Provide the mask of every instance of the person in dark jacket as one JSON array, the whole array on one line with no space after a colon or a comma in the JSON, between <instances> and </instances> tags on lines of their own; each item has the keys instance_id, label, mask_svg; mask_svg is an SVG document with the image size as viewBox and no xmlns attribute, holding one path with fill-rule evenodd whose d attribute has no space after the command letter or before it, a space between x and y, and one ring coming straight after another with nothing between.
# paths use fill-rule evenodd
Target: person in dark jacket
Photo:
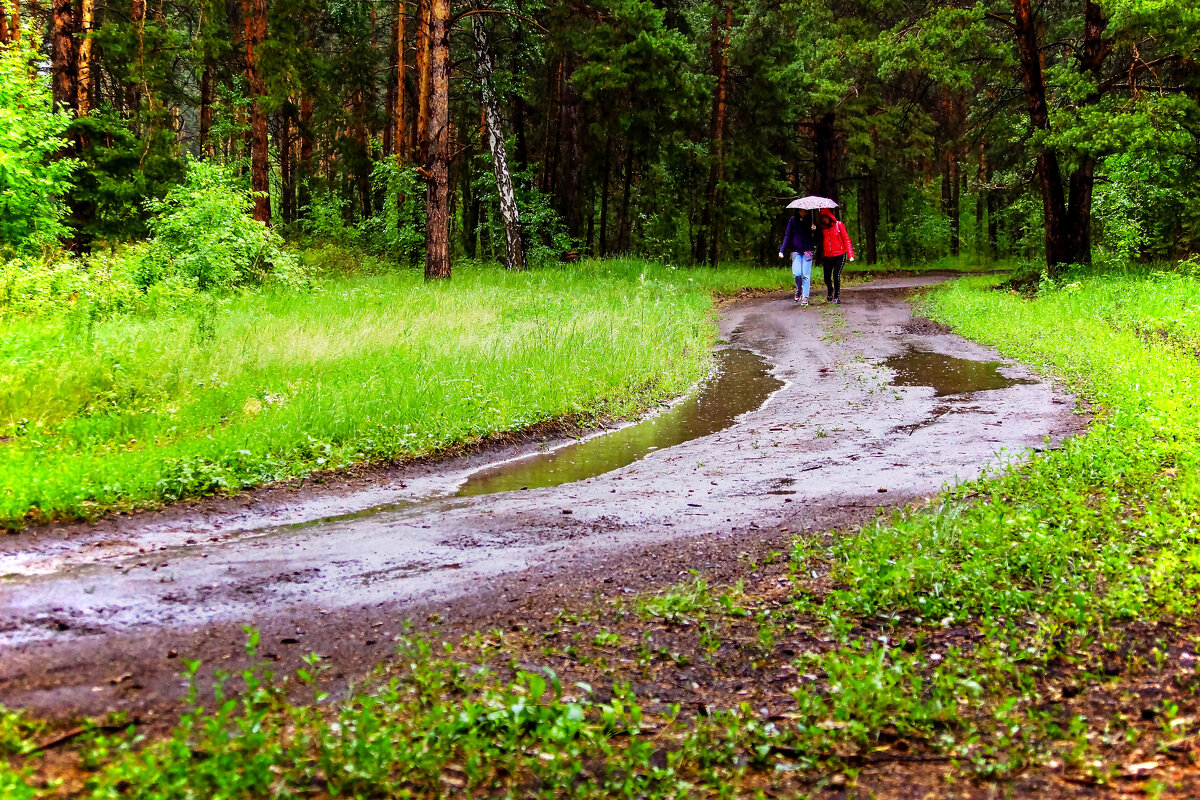
<instances>
[{"instance_id":1,"label":"person in dark jacket","mask_svg":"<svg viewBox=\"0 0 1200 800\"><path fill-rule=\"evenodd\" d=\"M789 218L779 253L779 258L790 257L792 261L792 269L796 288L794 299L803 306L808 306L812 271L816 246L813 221L809 218L812 212L802 213L800 209L795 209Z\"/></svg>"},{"instance_id":2,"label":"person in dark jacket","mask_svg":"<svg viewBox=\"0 0 1200 800\"><path fill-rule=\"evenodd\" d=\"M827 301L840 305L840 277L847 260L853 262L855 257L852 245L845 226L830 209L822 209L817 220L818 232L817 237L820 241L821 257L827 294Z\"/></svg>"}]
</instances>

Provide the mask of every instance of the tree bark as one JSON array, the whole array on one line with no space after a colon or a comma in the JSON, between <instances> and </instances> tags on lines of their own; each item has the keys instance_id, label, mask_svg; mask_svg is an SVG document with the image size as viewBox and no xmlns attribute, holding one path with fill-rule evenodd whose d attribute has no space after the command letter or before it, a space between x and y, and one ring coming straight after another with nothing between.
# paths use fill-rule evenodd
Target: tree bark
<instances>
[{"instance_id":1,"label":"tree bark","mask_svg":"<svg viewBox=\"0 0 1200 800\"><path fill-rule=\"evenodd\" d=\"M210 140L213 121L213 102L215 77L213 66L206 52L204 67L200 82L199 139L199 152L202 157L212 157L214 150Z\"/></svg>"},{"instance_id":2,"label":"tree bark","mask_svg":"<svg viewBox=\"0 0 1200 800\"><path fill-rule=\"evenodd\" d=\"M311 201L310 190L310 183L315 178L314 149L314 139L312 123L314 104L312 99L306 96L301 98L300 105L300 118L299 123L300 131L299 166L301 174L298 190L298 204L300 213L306 214Z\"/></svg>"},{"instance_id":3,"label":"tree bark","mask_svg":"<svg viewBox=\"0 0 1200 800\"><path fill-rule=\"evenodd\" d=\"M1080 158L1080 162L1070 179L1068 202L1068 243L1076 262L1091 264L1091 240L1090 235L1092 212L1094 180L1096 162L1093 154L1085 153ZM1096 104L1101 98L1100 86L1104 64L1112 50L1112 42L1103 37L1109 23L1097 1L1089 0L1085 5L1084 42L1079 54L1079 67L1086 77L1095 82L1098 87L1083 100L1084 107Z\"/></svg>"},{"instance_id":4,"label":"tree bark","mask_svg":"<svg viewBox=\"0 0 1200 800\"><path fill-rule=\"evenodd\" d=\"M950 241L951 255L957 258L961 253L961 169L957 154L952 149L950 156L951 161L950 168L951 191L950 208L951 237Z\"/></svg>"},{"instance_id":5,"label":"tree bark","mask_svg":"<svg viewBox=\"0 0 1200 800\"><path fill-rule=\"evenodd\" d=\"M291 124L294 108L289 101L282 111L280 119L278 149L280 154L281 188L280 213L285 224L291 224L295 219L295 187L293 163L293 152L291 130Z\"/></svg>"},{"instance_id":6,"label":"tree bark","mask_svg":"<svg viewBox=\"0 0 1200 800\"><path fill-rule=\"evenodd\" d=\"M243 20L243 32L246 55L246 74L250 97L251 190L255 193L253 215L256 220L269 224L271 219L269 190L269 165L267 123L261 102L266 93L264 80L257 59L258 48L267 38L267 0L241 0Z\"/></svg>"},{"instance_id":7,"label":"tree bark","mask_svg":"<svg viewBox=\"0 0 1200 800\"><path fill-rule=\"evenodd\" d=\"M563 58L559 130L559 168L562 175L557 183L559 206L569 235L573 240L578 237L580 226L580 120L581 114L580 97L571 84L575 58L569 54Z\"/></svg>"},{"instance_id":8,"label":"tree bark","mask_svg":"<svg viewBox=\"0 0 1200 800\"><path fill-rule=\"evenodd\" d=\"M1046 259L1049 272L1054 275L1073 260L1067 236L1068 223L1064 188L1058 154L1052 147L1043 145L1037 156L1037 168L1043 201ZM1031 125L1036 131L1050 132L1050 122L1042 58L1039 43L1039 35L1030 0L1013 0L1014 18L1014 34L1016 39Z\"/></svg>"},{"instance_id":9,"label":"tree bark","mask_svg":"<svg viewBox=\"0 0 1200 800\"><path fill-rule=\"evenodd\" d=\"M3 0L0 4L0 43L14 43L19 42L21 36L20 23L19 0ZM9 11L7 16L4 12L6 7Z\"/></svg>"},{"instance_id":10,"label":"tree bark","mask_svg":"<svg viewBox=\"0 0 1200 800\"><path fill-rule=\"evenodd\" d=\"M718 208L720 201L720 185L724 178L725 123L728 68L726 56L733 19L732 5L726 2L712 20L711 60L716 81L710 127L711 160L698 245L700 258L715 269L719 252Z\"/></svg>"},{"instance_id":11,"label":"tree bark","mask_svg":"<svg viewBox=\"0 0 1200 800\"><path fill-rule=\"evenodd\" d=\"M137 39L137 56L138 62L136 83L130 90L130 108L135 115L139 113L143 92L147 90L145 64L145 43L144 39L146 11L145 0L131 0L131 20L134 26Z\"/></svg>"},{"instance_id":12,"label":"tree bark","mask_svg":"<svg viewBox=\"0 0 1200 800\"><path fill-rule=\"evenodd\" d=\"M76 29L76 21L71 0L53 0L52 7L51 55L52 93L54 105L61 110L74 111L78 110L78 78L76 45L74 37Z\"/></svg>"},{"instance_id":13,"label":"tree bark","mask_svg":"<svg viewBox=\"0 0 1200 800\"><path fill-rule=\"evenodd\" d=\"M553 68L548 77L548 96L545 128L541 154L541 173L538 185L542 192L555 195L558 166L557 159L559 149L553 145L558 142L561 117L561 98L563 63L564 59L560 56L554 63Z\"/></svg>"},{"instance_id":14,"label":"tree bark","mask_svg":"<svg viewBox=\"0 0 1200 800\"><path fill-rule=\"evenodd\" d=\"M601 200L599 244L599 255L608 256L608 215L612 153L612 135L610 131L606 136L604 157L603 176L601 188Z\"/></svg>"},{"instance_id":15,"label":"tree bark","mask_svg":"<svg viewBox=\"0 0 1200 800\"><path fill-rule=\"evenodd\" d=\"M396 122L397 82L399 52L400 48L398 44L400 23L398 15L390 26L390 33L388 53L388 67L384 101L384 122L381 140L381 153L383 158L389 158L396 154L396 146L398 126ZM400 7L399 14L403 13L402 3L396 3Z\"/></svg>"},{"instance_id":16,"label":"tree bark","mask_svg":"<svg viewBox=\"0 0 1200 800\"><path fill-rule=\"evenodd\" d=\"M397 20L393 35L393 47L392 58L394 62L393 79L390 89L392 93L392 106L389 112L388 120L393 130L393 144L392 153L400 157L403 163L412 159L409 150L406 121L405 82L406 73L405 44L407 4L406 0L397 0Z\"/></svg>"},{"instance_id":17,"label":"tree bark","mask_svg":"<svg viewBox=\"0 0 1200 800\"><path fill-rule=\"evenodd\" d=\"M486 122L487 135L498 191L500 211L505 234L506 264L508 269L515 270L524 269L525 258L521 236L520 217L507 160L506 144L492 80L493 62L482 17L476 14L473 18L473 29L482 88L482 97Z\"/></svg>"},{"instance_id":18,"label":"tree bark","mask_svg":"<svg viewBox=\"0 0 1200 800\"><path fill-rule=\"evenodd\" d=\"M426 101L428 112L428 144L426 208L427 223L425 276L426 280L440 279L452 277L449 249L449 89L449 70L450 66L449 35L450 0L429 0L428 48L429 52L429 95Z\"/></svg>"},{"instance_id":19,"label":"tree bark","mask_svg":"<svg viewBox=\"0 0 1200 800\"><path fill-rule=\"evenodd\" d=\"M92 98L92 58L93 40L90 34L94 26L94 18L95 4L94 0L80 0L80 15L78 55L78 116L85 116L89 115L93 105Z\"/></svg>"},{"instance_id":20,"label":"tree bark","mask_svg":"<svg viewBox=\"0 0 1200 800\"><path fill-rule=\"evenodd\" d=\"M814 120L813 133L814 161L814 170L813 193L840 202L840 195L837 178L837 165L838 161L836 131L836 115L832 112L827 112Z\"/></svg>"},{"instance_id":21,"label":"tree bark","mask_svg":"<svg viewBox=\"0 0 1200 800\"><path fill-rule=\"evenodd\" d=\"M626 145L624 181L621 211L620 215L617 246L620 253L624 254L629 251L631 235L631 198L634 167L633 141L631 136L627 138Z\"/></svg>"},{"instance_id":22,"label":"tree bark","mask_svg":"<svg viewBox=\"0 0 1200 800\"><path fill-rule=\"evenodd\" d=\"M417 158L422 163L428 163L429 113L431 68L430 23L431 0L418 0L417 43L416 64L418 71L418 111L416 123L416 138Z\"/></svg>"},{"instance_id":23,"label":"tree bark","mask_svg":"<svg viewBox=\"0 0 1200 800\"><path fill-rule=\"evenodd\" d=\"M878 180L874 173L868 173L859 184L859 218L863 233L863 258L868 265L876 264L878 260L877 240L879 223L879 207Z\"/></svg>"}]
</instances>

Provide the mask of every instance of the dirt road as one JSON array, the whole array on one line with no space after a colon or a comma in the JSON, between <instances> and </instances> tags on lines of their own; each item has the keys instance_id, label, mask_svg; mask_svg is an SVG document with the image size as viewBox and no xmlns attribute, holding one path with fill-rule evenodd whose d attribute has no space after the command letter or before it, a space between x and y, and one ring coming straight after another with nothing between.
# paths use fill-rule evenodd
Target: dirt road
<instances>
[{"instance_id":1,"label":"dirt road","mask_svg":"<svg viewBox=\"0 0 1200 800\"><path fill-rule=\"evenodd\" d=\"M660 450L597 477L559 486L468 496L454 494L473 471L540 449L537 442L392 470L375 479L289 493L276 491L153 514L11 536L0 542L0 704L58 715L128 709L145 718L168 712L182 692L182 658L201 658L209 668L236 669L242 661L243 623L262 629L262 653L285 669L305 653L319 651L334 667L327 677L333 683L365 674L389 653L405 619L450 632L544 615L584 598L674 583L691 568L721 579L746 568L740 561L787 547L794 534L860 523L881 508L933 495L945 485L1082 429L1074 400L1020 366L987 364L996 354L910 315L906 292L921 279L892 279L845 289L843 306L800 309L788 298L747 300L725 309L721 329L733 345L765 356L768 400L720 431Z\"/></svg>"}]
</instances>

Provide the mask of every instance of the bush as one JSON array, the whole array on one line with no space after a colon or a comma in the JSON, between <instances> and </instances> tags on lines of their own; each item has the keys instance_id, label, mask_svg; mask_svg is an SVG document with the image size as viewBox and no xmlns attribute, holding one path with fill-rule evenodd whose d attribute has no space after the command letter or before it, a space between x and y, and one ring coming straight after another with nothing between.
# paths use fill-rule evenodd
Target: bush
<instances>
[{"instance_id":1,"label":"bush","mask_svg":"<svg viewBox=\"0 0 1200 800\"><path fill-rule=\"evenodd\" d=\"M62 222L65 211L61 198L71 187L70 179L76 164L74 160L53 158L68 142L61 136L71 122L69 116L53 109L49 80L37 70L36 54L20 46L0 47L0 250L28 253L55 242L66 230Z\"/></svg>"},{"instance_id":2,"label":"bush","mask_svg":"<svg viewBox=\"0 0 1200 800\"><path fill-rule=\"evenodd\" d=\"M271 281L300 285L307 281L296 257L282 249L282 239L267 226L249 216L253 202L251 195L229 169L211 162L189 160L186 181L170 190L164 199L146 201L153 215L148 222L152 236L144 250L136 251L135 280L144 288L173 277L181 278L202 290L227 290L240 286Z\"/></svg>"}]
</instances>

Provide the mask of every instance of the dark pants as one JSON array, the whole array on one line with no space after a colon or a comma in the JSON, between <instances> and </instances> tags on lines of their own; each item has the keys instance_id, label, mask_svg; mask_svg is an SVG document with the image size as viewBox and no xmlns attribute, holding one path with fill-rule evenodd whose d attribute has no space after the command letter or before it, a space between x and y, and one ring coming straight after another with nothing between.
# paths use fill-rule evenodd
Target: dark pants
<instances>
[{"instance_id":1,"label":"dark pants","mask_svg":"<svg viewBox=\"0 0 1200 800\"><path fill-rule=\"evenodd\" d=\"M827 297L831 299L840 297L840 278L842 270L846 262L846 254L835 256L822 256L821 260L824 276L824 280L827 292Z\"/></svg>"}]
</instances>

